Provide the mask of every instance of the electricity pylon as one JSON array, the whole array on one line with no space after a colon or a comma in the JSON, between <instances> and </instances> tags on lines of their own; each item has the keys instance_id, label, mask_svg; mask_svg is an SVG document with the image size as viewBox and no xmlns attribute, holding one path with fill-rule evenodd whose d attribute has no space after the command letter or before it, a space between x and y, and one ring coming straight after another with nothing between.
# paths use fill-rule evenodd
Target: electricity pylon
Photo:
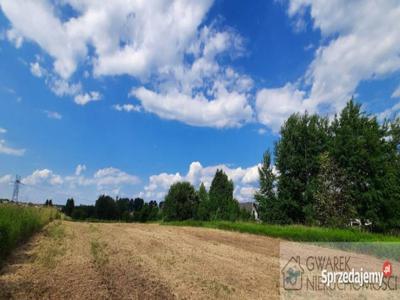
<instances>
[{"instance_id":1,"label":"electricity pylon","mask_svg":"<svg viewBox=\"0 0 400 300\"><path fill-rule=\"evenodd\" d=\"M21 183L21 177L18 175L16 175L16 178L14 182L14 186L12 198L12 201L17 202L18 202L19 191L19 187Z\"/></svg>"}]
</instances>

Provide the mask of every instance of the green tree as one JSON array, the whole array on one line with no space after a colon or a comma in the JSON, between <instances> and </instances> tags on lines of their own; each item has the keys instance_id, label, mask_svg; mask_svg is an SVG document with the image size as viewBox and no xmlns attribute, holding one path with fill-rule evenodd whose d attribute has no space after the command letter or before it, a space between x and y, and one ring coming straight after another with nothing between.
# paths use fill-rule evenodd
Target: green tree
<instances>
[{"instance_id":1,"label":"green tree","mask_svg":"<svg viewBox=\"0 0 400 300\"><path fill-rule=\"evenodd\" d=\"M320 225L332 227L345 227L351 219L356 217L356 210L350 192L351 187L345 171L342 169L330 158L328 153L325 153L320 156L320 164L321 162L320 172L317 179L317 188L315 194L315 206L314 206L316 218Z\"/></svg>"},{"instance_id":2,"label":"green tree","mask_svg":"<svg viewBox=\"0 0 400 300\"><path fill-rule=\"evenodd\" d=\"M275 213L278 204L274 189L275 176L272 169L271 162L271 155L269 151L266 151L263 156L262 166L258 168L259 178L259 190L255 193L254 197L258 207L259 218L263 221L273 223L280 220L275 220Z\"/></svg>"},{"instance_id":3,"label":"green tree","mask_svg":"<svg viewBox=\"0 0 400 300\"><path fill-rule=\"evenodd\" d=\"M134 211L140 211L142 208L144 204L144 200L141 198L135 198L133 202L133 205L132 206Z\"/></svg>"},{"instance_id":4,"label":"green tree","mask_svg":"<svg viewBox=\"0 0 400 300\"><path fill-rule=\"evenodd\" d=\"M112 197L104 195L101 195L95 203L96 215L99 219L104 219L108 220L117 219L118 217L118 209L116 203Z\"/></svg>"},{"instance_id":5,"label":"green tree","mask_svg":"<svg viewBox=\"0 0 400 300\"><path fill-rule=\"evenodd\" d=\"M232 220L232 221L237 219L239 214L239 205L237 201L233 197L234 186L232 181L228 179L228 177L223 170L218 169L213 179L210 187L209 196L209 210L210 218L213 219Z\"/></svg>"},{"instance_id":6,"label":"green tree","mask_svg":"<svg viewBox=\"0 0 400 300\"><path fill-rule=\"evenodd\" d=\"M328 147L329 135L329 127L328 120L317 115L310 115L306 113L302 115L298 114L291 115L282 127L280 132L281 138L276 144L275 152L276 166L280 174L278 184L279 209L280 213L281 223L312 223L313 219L313 208L314 201L313 196L315 189L315 181L319 171L320 166L319 159L320 154L326 151Z\"/></svg>"},{"instance_id":7,"label":"green tree","mask_svg":"<svg viewBox=\"0 0 400 300\"><path fill-rule=\"evenodd\" d=\"M74 204L74 200L73 198L69 198L68 200L67 198L66 204L64 208L64 213L68 216L72 216L73 211L75 206Z\"/></svg>"},{"instance_id":8,"label":"green tree","mask_svg":"<svg viewBox=\"0 0 400 300\"><path fill-rule=\"evenodd\" d=\"M199 201L199 205L197 213L197 218L201 220L209 220L210 216L209 215L209 198L208 193L203 183L202 182L197 193L198 195Z\"/></svg>"},{"instance_id":9,"label":"green tree","mask_svg":"<svg viewBox=\"0 0 400 300\"><path fill-rule=\"evenodd\" d=\"M182 220L191 219L195 218L197 212L198 202L198 198L195 190L193 186L188 182L177 182L171 186L165 198L163 209L164 218L168 221L173 220Z\"/></svg>"},{"instance_id":10,"label":"green tree","mask_svg":"<svg viewBox=\"0 0 400 300\"><path fill-rule=\"evenodd\" d=\"M120 198L116 200L117 209L118 209L119 218L124 219L126 220L128 215L129 215L129 198Z\"/></svg>"},{"instance_id":11,"label":"green tree","mask_svg":"<svg viewBox=\"0 0 400 300\"><path fill-rule=\"evenodd\" d=\"M399 206L400 199L398 167L396 167L398 152L396 148L396 125L389 129L386 125L380 126L375 117L371 117L363 112L360 105L351 100L342 111L339 117L336 117L332 125L333 138L330 151L332 157L339 167L345 171L350 185L350 194L359 218L363 220L367 219L373 222L374 229L383 230L399 222L400 211ZM386 139L391 130L393 135L391 140Z\"/></svg>"}]
</instances>

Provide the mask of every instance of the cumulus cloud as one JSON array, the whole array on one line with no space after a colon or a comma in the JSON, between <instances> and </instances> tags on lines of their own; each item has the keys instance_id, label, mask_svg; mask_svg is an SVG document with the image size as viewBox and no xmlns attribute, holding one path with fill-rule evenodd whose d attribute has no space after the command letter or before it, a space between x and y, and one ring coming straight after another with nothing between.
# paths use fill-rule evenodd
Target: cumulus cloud
<instances>
[{"instance_id":1,"label":"cumulus cloud","mask_svg":"<svg viewBox=\"0 0 400 300\"><path fill-rule=\"evenodd\" d=\"M400 33L398 29L398 21L400 17L400 3L396 1L378 1L370 0L361 2L357 1L334 0L327 3L314 0L291 0L288 11L290 16L295 16L303 13L305 9L309 9L313 24L329 42L320 46L317 50L314 61L310 65L306 74L306 79L311 85L310 95L304 103L306 107L318 107L322 105L328 105L334 110L340 109L351 96L361 81L379 78L400 70Z\"/></svg>"},{"instance_id":2,"label":"cumulus cloud","mask_svg":"<svg viewBox=\"0 0 400 300\"><path fill-rule=\"evenodd\" d=\"M262 89L257 93L256 108L258 120L276 132L286 117L292 113L307 110L311 112L323 111L330 114L339 111L352 96L361 82L367 80L382 78L400 70L400 33L397 28L400 17L400 3L396 1L356 1L334 0L326 2L315 0L290 0L287 14L304 25L306 13L309 12L315 29L320 31L323 39L320 46L316 49L314 58L301 81L305 84L301 87L295 87L290 83L278 88ZM397 95L396 91L392 95L393 99Z\"/></svg>"},{"instance_id":3,"label":"cumulus cloud","mask_svg":"<svg viewBox=\"0 0 400 300\"><path fill-rule=\"evenodd\" d=\"M0 127L0 134L3 134L7 132L7 130L3 128Z\"/></svg>"},{"instance_id":4,"label":"cumulus cloud","mask_svg":"<svg viewBox=\"0 0 400 300\"><path fill-rule=\"evenodd\" d=\"M98 195L103 194L108 194L114 196L125 196L132 197L134 194L135 186L141 181L138 177L113 167L99 169L90 175L86 173L86 165L78 164L73 173L69 175L61 175L48 168L38 169L34 171L30 174L22 178L21 200L26 201L38 201L42 199L52 198L60 203L64 203L66 198L72 197L79 203L93 204ZM0 177L0 184L4 185L12 181L13 177L7 174ZM10 197L6 194L2 194L2 189L0 189L0 197Z\"/></svg>"},{"instance_id":5,"label":"cumulus cloud","mask_svg":"<svg viewBox=\"0 0 400 300\"><path fill-rule=\"evenodd\" d=\"M150 176L148 184L144 188L143 196L150 199L162 200L171 185L179 181L188 181L196 187L198 187L202 181L208 189L209 188L213 178L217 169L222 169L235 184L234 196L240 201L250 201L254 200L250 191L254 191L257 187L258 179L258 165L246 168L231 168L223 164L213 166L203 167L200 162L192 162L186 175L181 175L179 172L174 174L164 173Z\"/></svg>"},{"instance_id":6,"label":"cumulus cloud","mask_svg":"<svg viewBox=\"0 0 400 300\"><path fill-rule=\"evenodd\" d=\"M131 175L127 173L116 168L110 167L108 168L101 169L96 172L93 177L93 181L99 186L115 185L128 184L136 184L140 182L140 180L137 176Z\"/></svg>"},{"instance_id":7,"label":"cumulus cloud","mask_svg":"<svg viewBox=\"0 0 400 300\"><path fill-rule=\"evenodd\" d=\"M17 156L22 156L25 154L26 150L24 149L13 148L13 147L7 145L5 140L1 138L0 143L0 154L3 154Z\"/></svg>"},{"instance_id":8,"label":"cumulus cloud","mask_svg":"<svg viewBox=\"0 0 400 300\"><path fill-rule=\"evenodd\" d=\"M137 184L141 181L137 176L129 174L116 168L110 167L97 170L92 176L86 178L83 174L86 170L86 165L79 164L75 170L74 175L62 176L54 173L52 170L46 169L35 170L32 174L22 179L22 183L29 185L39 185L44 183L48 183L52 185L59 185L65 183L69 185L71 184L75 186L96 186L100 190L105 186L115 188L125 185L133 185Z\"/></svg>"},{"instance_id":9,"label":"cumulus cloud","mask_svg":"<svg viewBox=\"0 0 400 300\"><path fill-rule=\"evenodd\" d=\"M242 50L240 37L232 31L217 31L212 26L202 28L197 38L188 49L188 54L193 56L193 62L189 64L178 64L165 70L160 76L157 85L152 89L141 87L133 89L130 95L138 99L145 110L156 114L162 118L172 120L177 120L195 126L207 126L219 128L228 127L238 127L253 119L253 110L249 103L250 93L253 83L250 77L238 73L230 67L224 66L218 63L217 57L229 53L239 54Z\"/></svg>"},{"instance_id":10,"label":"cumulus cloud","mask_svg":"<svg viewBox=\"0 0 400 300\"><path fill-rule=\"evenodd\" d=\"M238 127L245 121L250 120L252 116L252 110L247 101L246 96L235 92L228 92L225 88L221 87L216 93L216 98L210 101L205 96L201 94L192 97L181 93L177 91L169 91L165 93L157 93L142 87L132 91L132 94L140 100L142 105L145 110L156 114L162 118L181 121L190 125L199 126L209 126L218 128L229 127Z\"/></svg>"},{"instance_id":11,"label":"cumulus cloud","mask_svg":"<svg viewBox=\"0 0 400 300\"><path fill-rule=\"evenodd\" d=\"M64 21L57 16L55 7L48 1L22 0L0 0L1 8L12 25L8 38L17 41L23 37L35 42L54 58L54 70L65 79L70 77L88 53L89 45L95 49L93 58L95 75L111 75L128 74L136 76L145 76L150 70L164 67L179 60L212 3L210 0L202 1L189 0L183 1L161 1L143 2L124 0L104 2L69 0L55 2L58 9L67 4L75 10L76 16ZM26 15L36 16L34 18L26 18Z\"/></svg>"},{"instance_id":12,"label":"cumulus cloud","mask_svg":"<svg viewBox=\"0 0 400 300\"><path fill-rule=\"evenodd\" d=\"M80 94L76 95L74 99L75 103L82 106L87 104L90 102L97 101L101 100L101 96L99 92L95 91L92 91L88 93Z\"/></svg>"},{"instance_id":13,"label":"cumulus cloud","mask_svg":"<svg viewBox=\"0 0 400 300\"><path fill-rule=\"evenodd\" d=\"M48 169L42 169L40 170L36 170L30 175L22 179L22 183L24 184L36 186L35 185L43 184L58 185L63 184L63 180L61 176L53 173L54 172Z\"/></svg>"},{"instance_id":14,"label":"cumulus cloud","mask_svg":"<svg viewBox=\"0 0 400 300\"><path fill-rule=\"evenodd\" d=\"M51 119L60 120L62 119L62 115L60 113L53 111L44 110L43 112L45 113L47 117Z\"/></svg>"},{"instance_id":15,"label":"cumulus cloud","mask_svg":"<svg viewBox=\"0 0 400 300\"><path fill-rule=\"evenodd\" d=\"M11 23L11 30L15 37L20 37L36 43L54 59L54 72L58 75L48 80L50 88L59 96L69 95L74 97L76 103L81 105L100 99L91 93L81 93L80 85L67 82L81 63L92 67L94 76L117 75L129 74L146 84L151 77L151 84L133 89L131 94L141 102L143 109L166 119L177 120L194 126L229 127L237 127L252 120L253 114L248 93L252 86L252 80L247 76L239 74L232 69L218 63L216 58L224 53L232 58L242 54L243 50L241 37L231 29L217 30L217 25L201 26L202 21L212 4L213 0L199 1L194 0L143 2L120 0L98 3L94 1L76 0L67 0L55 2L44 1L0 0L2 10ZM63 9L66 4L75 11L75 16L63 21L56 12ZM36 76L44 76L38 62L31 64L31 71ZM139 107L127 104L114 107L118 110L137 111ZM35 18L24 18L27 14L35 16ZM88 52L89 47L94 49Z\"/></svg>"},{"instance_id":16,"label":"cumulus cloud","mask_svg":"<svg viewBox=\"0 0 400 300\"><path fill-rule=\"evenodd\" d=\"M292 113L298 112L304 110L304 104L303 102L305 93L299 90L295 86L288 84L281 88L269 89L262 89L257 92L256 99L256 103L257 117L259 122L271 128L274 132L278 132L281 125Z\"/></svg>"}]
</instances>

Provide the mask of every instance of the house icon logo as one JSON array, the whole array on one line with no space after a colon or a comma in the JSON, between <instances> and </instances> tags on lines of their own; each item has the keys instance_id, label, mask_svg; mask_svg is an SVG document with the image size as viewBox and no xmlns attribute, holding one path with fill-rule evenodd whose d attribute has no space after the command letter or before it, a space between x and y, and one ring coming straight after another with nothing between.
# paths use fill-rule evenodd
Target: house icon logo
<instances>
[{"instance_id":1,"label":"house icon logo","mask_svg":"<svg viewBox=\"0 0 400 300\"><path fill-rule=\"evenodd\" d=\"M300 257L298 256L296 257L291 257L284 267L283 267L281 271L282 275L282 281L283 279L282 285L285 290L300 290L302 287L302 276L304 272L304 270L300 263Z\"/></svg>"}]
</instances>

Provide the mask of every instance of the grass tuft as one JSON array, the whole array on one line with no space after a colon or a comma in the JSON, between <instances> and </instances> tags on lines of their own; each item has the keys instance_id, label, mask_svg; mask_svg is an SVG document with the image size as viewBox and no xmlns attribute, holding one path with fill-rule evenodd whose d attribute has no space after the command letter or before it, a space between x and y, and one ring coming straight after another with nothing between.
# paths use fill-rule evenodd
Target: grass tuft
<instances>
[{"instance_id":1,"label":"grass tuft","mask_svg":"<svg viewBox=\"0 0 400 300\"><path fill-rule=\"evenodd\" d=\"M100 241L97 239L93 239L91 242L91 252L94 259L95 264L100 268L104 266L108 263L108 256L105 250L106 246L106 244L105 243Z\"/></svg>"}]
</instances>

